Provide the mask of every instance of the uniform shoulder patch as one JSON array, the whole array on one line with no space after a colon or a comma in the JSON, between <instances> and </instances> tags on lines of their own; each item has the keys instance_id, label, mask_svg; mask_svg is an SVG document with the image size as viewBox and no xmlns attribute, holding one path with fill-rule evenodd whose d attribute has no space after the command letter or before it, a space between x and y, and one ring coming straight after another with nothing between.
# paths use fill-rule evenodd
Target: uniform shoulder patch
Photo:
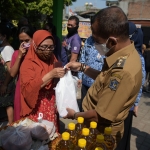
<instances>
[{"instance_id":1,"label":"uniform shoulder patch","mask_svg":"<svg viewBox=\"0 0 150 150\"><path fill-rule=\"evenodd\" d=\"M116 79L111 79L109 84L109 88L114 91L116 91L118 87L119 83Z\"/></svg>"},{"instance_id":2,"label":"uniform shoulder patch","mask_svg":"<svg viewBox=\"0 0 150 150\"><path fill-rule=\"evenodd\" d=\"M118 58L118 59L114 64L112 68L118 68L123 69L124 66L127 58L129 56L122 56Z\"/></svg>"}]
</instances>

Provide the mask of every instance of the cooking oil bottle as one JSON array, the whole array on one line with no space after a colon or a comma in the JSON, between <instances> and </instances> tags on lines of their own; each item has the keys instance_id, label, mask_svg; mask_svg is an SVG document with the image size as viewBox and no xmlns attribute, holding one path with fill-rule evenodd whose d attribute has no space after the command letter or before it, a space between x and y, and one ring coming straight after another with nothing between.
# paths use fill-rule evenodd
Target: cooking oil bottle
<instances>
[{"instance_id":1,"label":"cooking oil bottle","mask_svg":"<svg viewBox=\"0 0 150 150\"><path fill-rule=\"evenodd\" d=\"M99 134L99 133L97 129L97 123L93 121L91 122L90 123L90 136L93 142L95 142L98 134Z\"/></svg>"},{"instance_id":2,"label":"cooking oil bottle","mask_svg":"<svg viewBox=\"0 0 150 150\"><path fill-rule=\"evenodd\" d=\"M92 140L89 135L89 129L87 128L83 128L82 130L82 134L80 138L82 138L86 140L86 146L87 150L92 150L90 149L92 145Z\"/></svg>"},{"instance_id":3,"label":"cooking oil bottle","mask_svg":"<svg viewBox=\"0 0 150 150\"><path fill-rule=\"evenodd\" d=\"M80 137L82 133L82 129L84 128L84 118L82 117L78 117L77 119L77 123L75 128L77 136L77 139L79 139L79 137Z\"/></svg>"},{"instance_id":4,"label":"cooking oil bottle","mask_svg":"<svg viewBox=\"0 0 150 150\"><path fill-rule=\"evenodd\" d=\"M74 146L75 147L73 144L70 140L70 134L68 132L64 132L63 134L62 132L62 139L58 144L56 147L56 150L74 150Z\"/></svg>"},{"instance_id":5,"label":"cooking oil bottle","mask_svg":"<svg viewBox=\"0 0 150 150\"><path fill-rule=\"evenodd\" d=\"M77 135L75 129L75 123L69 123L68 126L68 130L67 130L70 135L70 141L75 145L76 145L77 137Z\"/></svg>"},{"instance_id":6,"label":"cooking oil bottle","mask_svg":"<svg viewBox=\"0 0 150 150\"><path fill-rule=\"evenodd\" d=\"M115 141L112 135L111 134L112 132L112 128L110 127L106 127L104 131L104 142L108 150L113 150L115 143Z\"/></svg>"},{"instance_id":7,"label":"cooking oil bottle","mask_svg":"<svg viewBox=\"0 0 150 150\"><path fill-rule=\"evenodd\" d=\"M97 147L93 150L104 150L100 147Z\"/></svg>"},{"instance_id":8,"label":"cooking oil bottle","mask_svg":"<svg viewBox=\"0 0 150 150\"><path fill-rule=\"evenodd\" d=\"M79 139L78 141L78 145L75 150L87 150L86 147L86 140L84 139Z\"/></svg>"},{"instance_id":9,"label":"cooking oil bottle","mask_svg":"<svg viewBox=\"0 0 150 150\"><path fill-rule=\"evenodd\" d=\"M108 150L104 142L104 136L102 134L98 134L100 135L97 135L96 142L91 146L91 150L95 150L95 148L99 147L103 149L104 150Z\"/></svg>"}]
</instances>

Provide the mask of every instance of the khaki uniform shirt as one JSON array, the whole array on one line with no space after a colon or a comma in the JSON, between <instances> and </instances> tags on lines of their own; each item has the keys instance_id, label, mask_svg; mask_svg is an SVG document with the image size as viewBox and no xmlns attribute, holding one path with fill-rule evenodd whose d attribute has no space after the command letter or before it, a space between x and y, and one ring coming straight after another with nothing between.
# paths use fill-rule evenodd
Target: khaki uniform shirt
<instances>
[{"instance_id":1,"label":"khaki uniform shirt","mask_svg":"<svg viewBox=\"0 0 150 150\"><path fill-rule=\"evenodd\" d=\"M99 116L98 128L100 132L104 132L104 128L108 126L112 126L112 134L118 142L121 138L123 134L124 128L124 121L128 114L130 109L133 105L136 99L138 93L140 89L142 82L142 70L140 58L134 46L134 43L133 43L116 52L110 56L106 58L104 64L103 68L101 72L97 77L95 81L91 87L89 89L84 99L82 104L84 111L95 109Z\"/></svg>"}]
</instances>

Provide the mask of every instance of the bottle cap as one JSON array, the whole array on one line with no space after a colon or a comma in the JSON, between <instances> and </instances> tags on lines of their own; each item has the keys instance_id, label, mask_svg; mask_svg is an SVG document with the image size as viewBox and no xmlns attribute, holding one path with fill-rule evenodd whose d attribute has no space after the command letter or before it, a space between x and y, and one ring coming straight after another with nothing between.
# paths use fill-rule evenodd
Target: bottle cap
<instances>
[{"instance_id":1,"label":"bottle cap","mask_svg":"<svg viewBox=\"0 0 150 150\"><path fill-rule=\"evenodd\" d=\"M97 128L97 123L93 121L91 122L90 123L90 128L95 128L93 129Z\"/></svg>"},{"instance_id":2,"label":"bottle cap","mask_svg":"<svg viewBox=\"0 0 150 150\"><path fill-rule=\"evenodd\" d=\"M78 123L83 123L84 122L84 118L82 117L78 117L77 119Z\"/></svg>"},{"instance_id":3,"label":"bottle cap","mask_svg":"<svg viewBox=\"0 0 150 150\"><path fill-rule=\"evenodd\" d=\"M69 123L68 126L69 130L75 130L75 124L73 123Z\"/></svg>"},{"instance_id":4,"label":"bottle cap","mask_svg":"<svg viewBox=\"0 0 150 150\"><path fill-rule=\"evenodd\" d=\"M41 123L43 118L43 113L39 113L39 114L37 119L39 123Z\"/></svg>"},{"instance_id":5,"label":"bottle cap","mask_svg":"<svg viewBox=\"0 0 150 150\"><path fill-rule=\"evenodd\" d=\"M96 141L100 143L104 142L104 137L101 133L100 135L97 135Z\"/></svg>"},{"instance_id":6,"label":"bottle cap","mask_svg":"<svg viewBox=\"0 0 150 150\"><path fill-rule=\"evenodd\" d=\"M104 150L100 147L96 147L95 150Z\"/></svg>"},{"instance_id":7,"label":"bottle cap","mask_svg":"<svg viewBox=\"0 0 150 150\"><path fill-rule=\"evenodd\" d=\"M104 131L105 134L110 135L112 131L112 128L110 127L106 127Z\"/></svg>"},{"instance_id":8,"label":"bottle cap","mask_svg":"<svg viewBox=\"0 0 150 150\"><path fill-rule=\"evenodd\" d=\"M71 135L67 132L63 132L65 133L62 133L62 139L65 140L69 140L70 136Z\"/></svg>"},{"instance_id":9,"label":"bottle cap","mask_svg":"<svg viewBox=\"0 0 150 150\"><path fill-rule=\"evenodd\" d=\"M79 139L78 141L78 145L81 149L82 148L86 147L86 140L84 139Z\"/></svg>"},{"instance_id":10,"label":"bottle cap","mask_svg":"<svg viewBox=\"0 0 150 150\"><path fill-rule=\"evenodd\" d=\"M87 128L83 128L82 131L82 135L87 136L89 135L89 129Z\"/></svg>"}]
</instances>

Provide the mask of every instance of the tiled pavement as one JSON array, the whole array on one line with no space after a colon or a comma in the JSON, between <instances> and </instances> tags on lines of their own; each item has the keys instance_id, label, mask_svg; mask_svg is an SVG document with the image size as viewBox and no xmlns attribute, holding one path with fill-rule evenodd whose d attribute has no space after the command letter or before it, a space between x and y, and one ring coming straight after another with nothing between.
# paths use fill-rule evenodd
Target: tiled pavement
<instances>
[{"instance_id":1,"label":"tiled pavement","mask_svg":"<svg viewBox=\"0 0 150 150\"><path fill-rule=\"evenodd\" d=\"M150 93L143 93L142 97L139 104L138 115L137 117L133 117L132 131L131 140L131 145L130 143L131 150L150 150Z\"/></svg>"}]
</instances>

